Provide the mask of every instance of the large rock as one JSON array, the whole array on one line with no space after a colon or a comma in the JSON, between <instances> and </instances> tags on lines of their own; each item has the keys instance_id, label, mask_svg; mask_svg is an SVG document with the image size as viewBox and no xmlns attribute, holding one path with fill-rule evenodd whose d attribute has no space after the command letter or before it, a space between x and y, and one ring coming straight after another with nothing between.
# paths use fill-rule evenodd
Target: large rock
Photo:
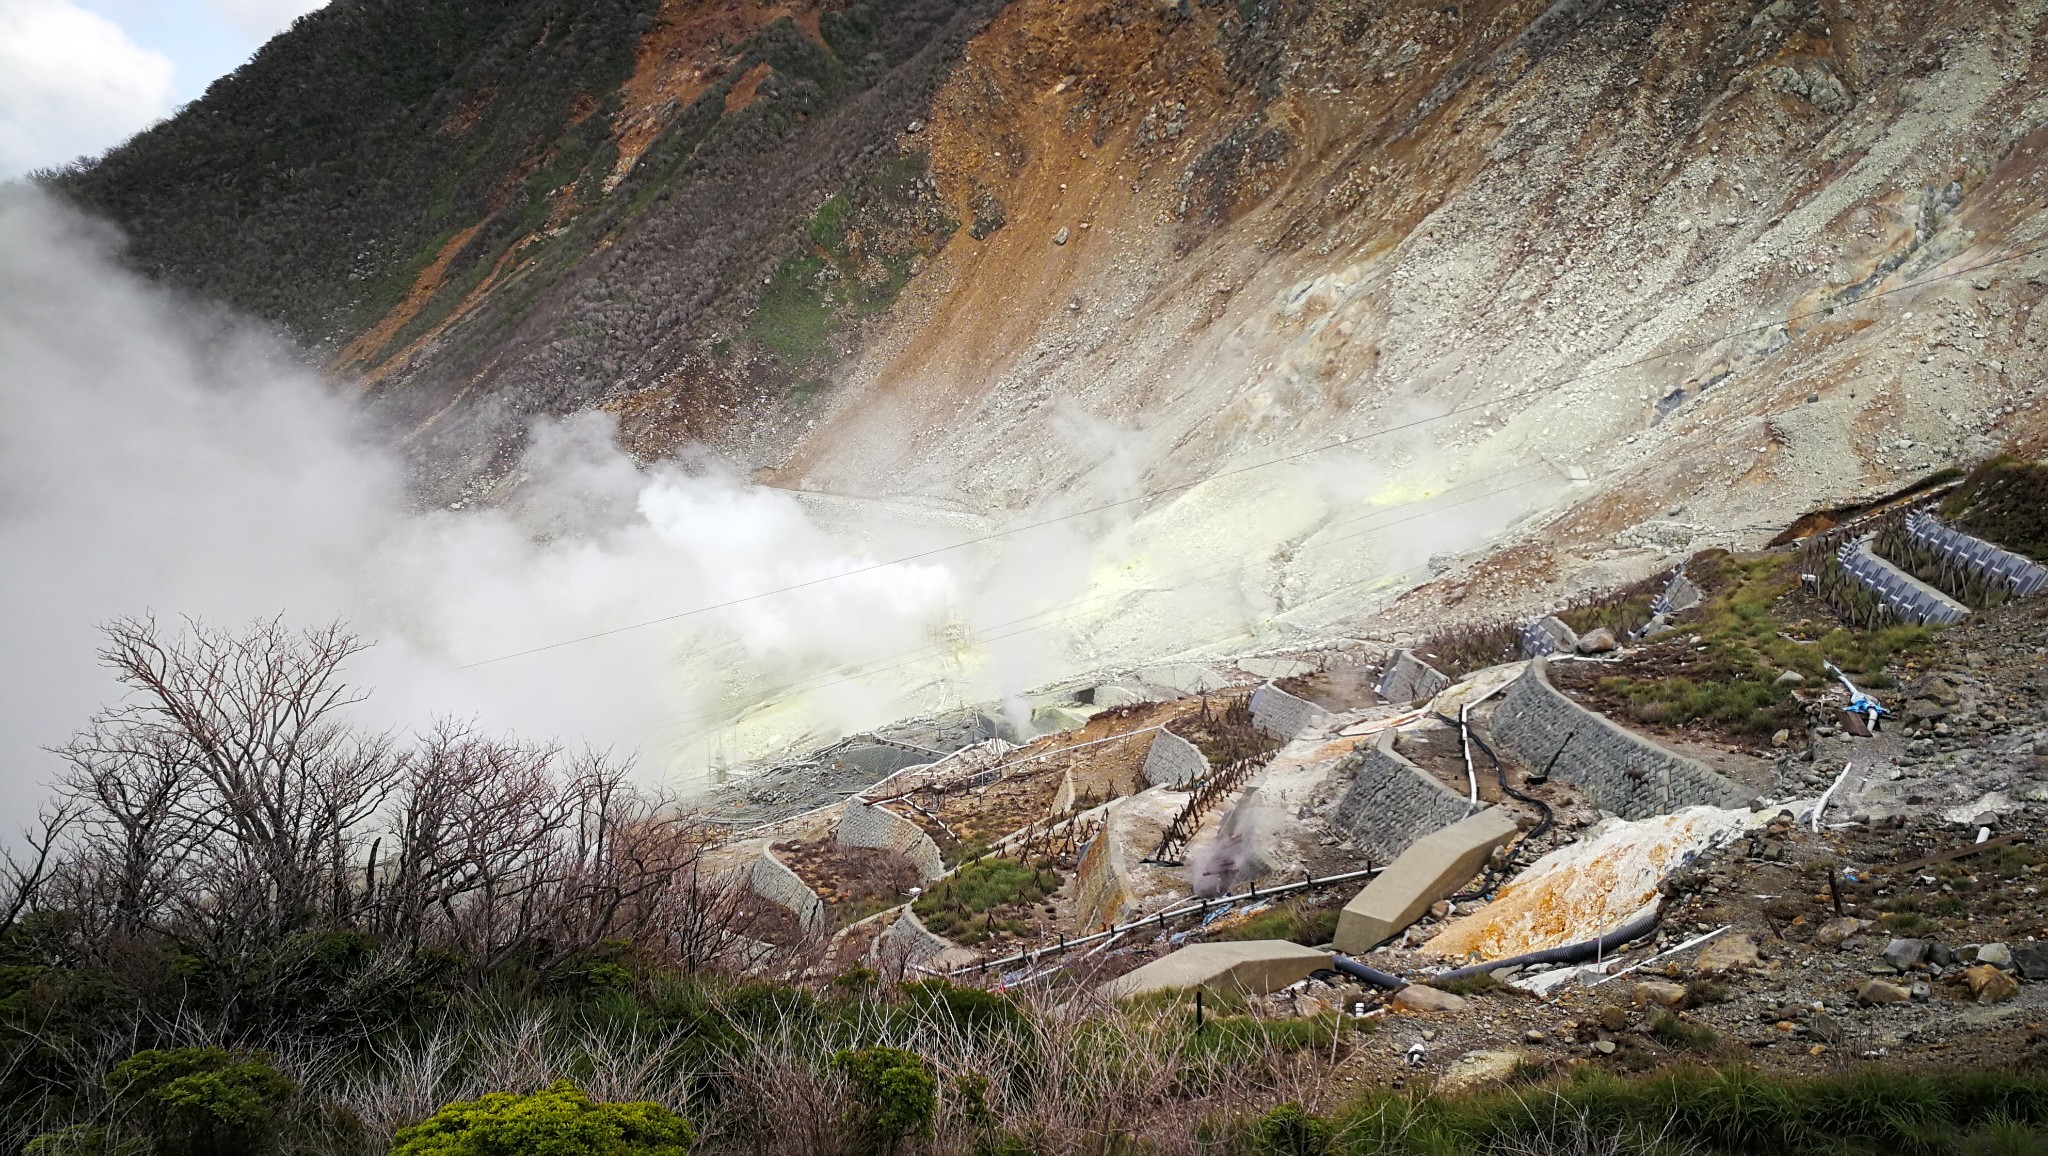
<instances>
[{"instance_id":1,"label":"large rock","mask_svg":"<svg viewBox=\"0 0 2048 1156\"><path fill-rule=\"evenodd\" d=\"M1197 988L1216 995L1265 994L1276 991L1331 965L1329 954L1293 943L1276 939L1192 944L1103 984L1098 990L1106 998L1117 1000L1157 991Z\"/></svg>"},{"instance_id":2,"label":"large rock","mask_svg":"<svg viewBox=\"0 0 2048 1156\"><path fill-rule=\"evenodd\" d=\"M1579 654L1588 655L1609 653L1619 648L1619 644L1612 630L1603 626L1579 636L1575 648Z\"/></svg>"},{"instance_id":3,"label":"large rock","mask_svg":"<svg viewBox=\"0 0 2048 1156\"><path fill-rule=\"evenodd\" d=\"M1513 1077L1526 1059L1520 1052L1509 1050L1476 1050L1464 1053L1451 1063L1434 1085L1434 1091L1439 1093L1456 1091L1504 1081Z\"/></svg>"},{"instance_id":4,"label":"large rock","mask_svg":"<svg viewBox=\"0 0 2048 1156\"><path fill-rule=\"evenodd\" d=\"M1477 873L1493 851L1519 830L1512 816L1502 808L1491 807L1415 841L1342 909L1334 941L1337 950L1352 954L1367 952L1414 922L1436 901L1453 892Z\"/></svg>"},{"instance_id":5,"label":"large rock","mask_svg":"<svg viewBox=\"0 0 2048 1156\"><path fill-rule=\"evenodd\" d=\"M1899 971L1903 972L1925 962L1929 948L1927 940L1914 938L1891 939L1880 955L1884 962Z\"/></svg>"},{"instance_id":6,"label":"large rock","mask_svg":"<svg viewBox=\"0 0 2048 1156\"><path fill-rule=\"evenodd\" d=\"M1872 978L1864 982L1857 991L1857 1001L1867 1006L1877 1006L1910 1002L1911 996L1910 988L1881 979Z\"/></svg>"},{"instance_id":7,"label":"large rock","mask_svg":"<svg viewBox=\"0 0 2048 1156\"><path fill-rule=\"evenodd\" d=\"M1696 969L1703 975L1721 975L1753 969L1759 964L1759 945L1752 935L1727 935L1714 940L1703 949L1696 962Z\"/></svg>"},{"instance_id":8,"label":"large rock","mask_svg":"<svg viewBox=\"0 0 2048 1156\"><path fill-rule=\"evenodd\" d=\"M1644 980L1635 985L1635 1003L1644 1006L1651 1005L1674 1009L1683 1005L1689 993L1684 985L1664 981Z\"/></svg>"},{"instance_id":9,"label":"large rock","mask_svg":"<svg viewBox=\"0 0 2048 1156\"><path fill-rule=\"evenodd\" d=\"M1410 984L1396 991L1392 1001L1395 1007L1408 1011L1451 1012L1463 1009L1468 1002L1464 997L1423 984Z\"/></svg>"},{"instance_id":10,"label":"large rock","mask_svg":"<svg viewBox=\"0 0 2048 1156\"><path fill-rule=\"evenodd\" d=\"M1831 919L1821 925L1814 933L1812 942L1820 947L1840 948L1848 941L1874 925L1871 921L1845 916Z\"/></svg>"},{"instance_id":11,"label":"large rock","mask_svg":"<svg viewBox=\"0 0 2048 1156\"><path fill-rule=\"evenodd\" d=\"M2022 977L2030 981L2048 980L2048 942L2015 942L2008 945L2014 965Z\"/></svg>"},{"instance_id":12,"label":"large rock","mask_svg":"<svg viewBox=\"0 0 2048 1156\"><path fill-rule=\"evenodd\" d=\"M1990 1004L2011 999L2019 994L2019 984L2007 973L1988 963L1980 963L1965 969L1964 976L1973 995L1979 1004Z\"/></svg>"}]
</instances>

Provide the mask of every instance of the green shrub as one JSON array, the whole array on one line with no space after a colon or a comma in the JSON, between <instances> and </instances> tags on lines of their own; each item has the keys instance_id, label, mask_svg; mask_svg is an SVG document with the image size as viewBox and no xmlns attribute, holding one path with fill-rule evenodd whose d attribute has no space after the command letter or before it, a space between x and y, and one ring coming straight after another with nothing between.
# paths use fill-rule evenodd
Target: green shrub
<instances>
[{"instance_id":1,"label":"green shrub","mask_svg":"<svg viewBox=\"0 0 2048 1156\"><path fill-rule=\"evenodd\" d=\"M980 1031L1010 1031L1023 1028L1028 1022L1024 1011L1007 997L977 988L957 986L939 978L903 984L901 989L911 1005L927 1016L966 1029Z\"/></svg>"},{"instance_id":2,"label":"green shrub","mask_svg":"<svg viewBox=\"0 0 2048 1156\"><path fill-rule=\"evenodd\" d=\"M1037 902L1060 887L1060 877L1046 864L1033 865L1007 858L995 858L967 865L919 897L912 906L922 921L933 931L972 946L993 930L1027 931L1026 925L1020 921L995 919L988 914L999 908Z\"/></svg>"},{"instance_id":3,"label":"green shrub","mask_svg":"<svg viewBox=\"0 0 2048 1156\"><path fill-rule=\"evenodd\" d=\"M1328 1122L1294 1102L1287 1102L1270 1109L1254 1123L1252 1130L1252 1139L1257 1153L1273 1153L1277 1156L1323 1156L1331 1149L1332 1131Z\"/></svg>"},{"instance_id":4,"label":"green shrub","mask_svg":"<svg viewBox=\"0 0 2048 1156\"><path fill-rule=\"evenodd\" d=\"M1719 1044L1719 1036L1711 1027L1683 1019L1668 1012L1659 1012L1650 1025L1651 1036L1675 1049L1705 1052L1713 1050Z\"/></svg>"},{"instance_id":5,"label":"green shrub","mask_svg":"<svg viewBox=\"0 0 2048 1156\"><path fill-rule=\"evenodd\" d=\"M106 1082L116 1097L132 1106L162 1153L214 1156L271 1151L280 1110L296 1090L292 1082L271 1067L265 1057L208 1047L141 1051L115 1065Z\"/></svg>"},{"instance_id":6,"label":"green shrub","mask_svg":"<svg viewBox=\"0 0 2048 1156\"><path fill-rule=\"evenodd\" d=\"M685 1156L695 1137L687 1121L654 1102L595 1102L566 1079L533 1094L492 1093L474 1100L451 1103L426 1120L398 1131L390 1156Z\"/></svg>"},{"instance_id":7,"label":"green shrub","mask_svg":"<svg viewBox=\"0 0 2048 1156\"><path fill-rule=\"evenodd\" d=\"M1287 903L1259 912L1240 922L1231 924L1215 932L1210 938L1221 941L1254 940L1284 940L1310 946L1329 943L1334 936L1339 913L1338 909L1309 910L1299 903Z\"/></svg>"},{"instance_id":8,"label":"green shrub","mask_svg":"<svg viewBox=\"0 0 2048 1156\"><path fill-rule=\"evenodd\" d=\"M833 1065L847 1075L856 1099L847 1116L855 1139L869 1152L888 1152L905 1136L927 1131L937 1108L937 1082L929 1065L917 1054L901 1049L877 1046L837 1052L832 1058Z\"/></svg>"}]
</instances>

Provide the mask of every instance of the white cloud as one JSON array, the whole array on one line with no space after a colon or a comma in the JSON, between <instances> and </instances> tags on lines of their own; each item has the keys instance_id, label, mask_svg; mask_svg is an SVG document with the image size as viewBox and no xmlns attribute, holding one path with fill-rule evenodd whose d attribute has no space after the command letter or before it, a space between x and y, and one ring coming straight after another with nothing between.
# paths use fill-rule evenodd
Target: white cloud
<instances>
[{"instance_id":1,"label":"white cloud","mask_svg":"<svg viewBox=\"0 0 2048 1156\"><path fill-rule=\"evenodd\" d=\"M0 178L105 150L172 111L174 64L165 54L137 45L117 23L65 0L0 0Z\"/></svg>"},{"instance_id":2,"label":"white cloud","mask_svg":"<svg viewBox=\"0 0 2048 1156\"><path fill-rule=\"evenodd\" d=\"M298 16L324 6L327 0L209 0L208 6L257 43L266 41L289 26Z\"/></svg>"}]
</instances>

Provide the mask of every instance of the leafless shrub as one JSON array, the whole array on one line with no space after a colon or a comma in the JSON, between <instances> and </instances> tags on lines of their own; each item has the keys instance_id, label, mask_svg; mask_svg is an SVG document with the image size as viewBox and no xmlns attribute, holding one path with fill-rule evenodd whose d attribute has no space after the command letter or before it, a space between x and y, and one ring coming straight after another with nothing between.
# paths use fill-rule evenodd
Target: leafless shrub
<instances>
[{"instance_id":1,"label":"leafless shrub","mask_svg":"<svg viewBox=\"0 0 2048 1156\"><path fill-rule=\"evenodd\" d=\"M706 877L699 860L716 836L662 797L632 786L627 766L604 755L486 737L467 724L445 721L409 745L352 727L343 716L365 694L344 682L340 668L366 645L337 625L295 632L273 619L236 634L193 623L175 637L144 618L109 625L102 657L131 692L127 702L99 714L60 751L69 765L34 859L11 868L18 909L34 899L68 919L80 954L108 966L138 943L169 942L232 973L279 952L304 932L362 931L405 952L428 947L457 953L481 970L516 956L540 966L610 939L672 954L691 969L730 959L747 929L730 880Z\"/></svg>"}]
</instances>

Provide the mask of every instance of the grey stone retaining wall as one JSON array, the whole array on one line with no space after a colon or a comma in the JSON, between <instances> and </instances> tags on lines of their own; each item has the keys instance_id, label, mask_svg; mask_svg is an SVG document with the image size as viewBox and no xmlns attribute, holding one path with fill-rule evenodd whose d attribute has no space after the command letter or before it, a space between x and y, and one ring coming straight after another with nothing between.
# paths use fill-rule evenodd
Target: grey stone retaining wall
<instances>
[{"instance_id":1,"label":"grey stone retaining wall","mask_svg":"<svg viewBox=\"0 0 2048 1156\"><path fill-rule=\"evenodd\" d=\"M1431 698L1453 684L1452 680L1414 655L1412 651L1404 649L1397 652L1394 662L1386 670L1375 689L1380 699L1392 703L1403 703Z\"/></svg>"},{"instance_id":2,"label":"grey stone retaining wall","mask_svg":"<svg viewBox=\"0 0 2048 1156\"><path fill-rule=\"evenodd\" d=\"M1325 716L1327 712L1313 703L1290 694L1269 681L1256 688L1250 700L1249 707L1254 726L1264 733L1285 740L1290 740Z\"/></svg>"},{"instance_id":3,"label":"grey stone retaining wall","mask_svg":"<svg viewBox=\"0 0 2048 1156\"><path fill-rule=\"evenodd\" d=\"M1466 817L1468 797L1454 792L1394 749L1395 731L1383 731L1372 748L1359 757L1351 783L1332 814L1331 822L1350 834L1355 845L1381 863L1394 859L1414 842Z\"/></svg>"},{"instance_id":4,"label":"grey stone retaining wall","mask_svg":"<svg viewBox=\"0 0 2048 1156\"><path fill-rule=\"evenodd\" d=\"M1701 764L1667 750L1570 700L1547 680L1547 659L1536 659L1508 689L1491 717L1490 731L1497 747L1539 771L1564 749L1551 771L1552 777L1579 787L1596 806L1632 821L1694 805L1745 806L1755 793Z\"/></svg>"},{"instance_id":5,"label":"grey stone retaining wall","mask_svg":"<svg viewBox=\"0 0 2048 1156\"><path fill-rule=\"evenodd\" d=\"M906 965L925 966L949 954L963 950L959 945L929 930L907 905L895 920L877 936L873 950L876 959L892 972Z\"/></svg>"},{"instance_id":6,"label":"grey stone retaining wall","mask_svg":"<svg viewBox=\"0 0 2048 1156\"><path fill-rule=\"evenodd\" d=\"M1135 901L1121 846L1115 832L1117 807L1113 805L1105 814L1103 824L1083 852L1076 871L1076 911L1082 927L1092 929L1112 926L1120 920Z\"/></svg>"},{"instance_id":7,"label":"grey stone retaining wall","mask_svg":"<svg viewBox=\"0 0 2048 1156\"><path fill-rule=\"evenodd\" d=\"M922 881L929 881L943 874L945 869L940 851L928 834L916 824L883 808L869 804L858 796L847 799L835 837L837 842L844 846L886 849L901 854L918 867Z\"/></svg>"},{"instance_id":8,"label":"grey stone retaining wall","mask_svg":"<svg viewBox=\"0 0 2048 1156\"><path fill-rule=\"evenodd\" d=\"M824 903L795 872L777 858L768 847L764 846L749 875L749 886L755 894L792 912L807 934L821 935L826 930L827 918Z\"/></svg>"},{"instance_id":9,"label":"grey stone retaining wall","mask_svg":"<svg viewBox=\"0 0 2048 1156\"><path fill-rule=\"evenodd\" d=\"M1147 782L1156 786L1183 786L1207 777L1211 769L1201 751L1186 739L1163 728L1156 732L1149 748L1142 772Z\"/></svg>"}]
</instances>

